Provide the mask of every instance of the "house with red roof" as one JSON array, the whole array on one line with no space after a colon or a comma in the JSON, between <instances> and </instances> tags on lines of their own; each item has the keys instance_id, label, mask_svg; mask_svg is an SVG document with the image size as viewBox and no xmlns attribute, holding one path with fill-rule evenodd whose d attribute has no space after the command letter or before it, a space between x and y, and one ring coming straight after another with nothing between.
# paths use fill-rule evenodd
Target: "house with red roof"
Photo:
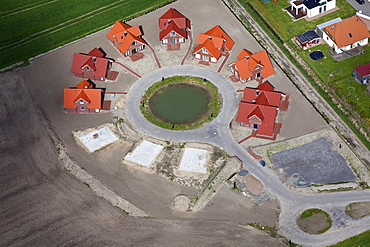
<instances>
[{"instance_id":1,"label":"house with red roof","mask_svg":"<svg viewBox=\"0 0 370 247\"><path fill-rule=\"evenodd\" d=\"M113 61L105 57L105 53L100 49L94 48L87 54L78 53L74 53L71 70L75 77L88 79L100 81L105 81L107 78L112 66Z\"/></svg>"},{"instance_id":2,"label":"house with red roof","mask_svg":"<svg viewBox=\"0 0 370 247\"><path fill-rule=\"evenodd\" d=\"M99 113L102 108L103 102L103 90L94 88L93 84L86 80L82 80L75 88L64 88L64 108L67 113Z\"/></svg>"},{"instance_id":3,"label":"house with red roof","mask_svg":"<svg viewBox=\"0 0 370 247\"><path fill-rule=\"evenodd\" d=\"M199 33L197 41L198 46L194 49L193 53L196 59L199 59L201 63L205 64L216 63L221 56L222 55L226 55L231 50L235 43L220 26L216 25L216 26L204 33Z\"/></svg>"},{"instance_id":4,"label":"house with red roof","mask_svg":"<svg viewBox=\"0 0 370 247\"><path fill-rule=\"evenodd\" d=\"M334 24L329 25L322 29L323 33L323 40L331 47L333 52L338 54L355 48L361 46L368 44L369 32L365 23L357 16L353 16L348 18Z\"/></svg>"},{"instance_id":5,"label":"house with red roof","mask_svg":"<svg viewBox=\"0 0 370 247\"><path fill-rule=\"evenodd\" d=\"M287 110L289 103L288 104L289 95L280 92L274 91L274 88L267 80L256 88L245 88L243 98L239 105L237 118L236 120L242 126L248 127L256 131L256 136L272 137L277 135L282 124L277 124L276 120L279 110Z\"/></svg>"},{"instance_id":6,"label":"house with red roof","mask_svg":"<svg viewBox=\"0 0 370 247\"><path fill-rule=\"evenodd\" d=\"M160 35L160 40L163 45L167 45L167 50L181 50L181 44L185 42L188 37L187 31L191 29L191 25L190 20L183 15L175 9L171 8L159 18L159 26L160 30L159 37Z\"/></svg>"},{"instance_id":7,"label":"house with red roof","mask_svg":"<svg viewBox=\"0 0 370 247\"><path fill-rule=\"evenodd\" d=\"M253 80L257 80L261 83L263 79L264 79L276 73L275 72L273 66L269 57L265 49L261 51L253 54L253 53L245 49L243 49L237 57L238 61L229 64L232 74L231 78L235 81L240 81L243 83Z\"/></svg>"},{"instance_id":8,"label":"house with red roof","mask_svg":"<svg viewBox=\"0 0 370 247\"><path fill-rule=\"evenodd\" d=\"M370 82L370 63L369 63L362 65L358 67L354 68L354 78L360 83L365 84L369 82Z\"/></svg>"},{"instance_id":9,"label":"house with red roof","mask_svg":"<svg viewBox=\"0 0 370 247\"><path fill-rule=\"evenodd\" d=\"M143 57L142 50L144 50L147 43L142 37L143 33L138 25L134 26L131 26L125 23L117 20L107 35L110 40L115 47L126 57L130 57L135 56L135 61Z\"/></svg>"}]
</instances>

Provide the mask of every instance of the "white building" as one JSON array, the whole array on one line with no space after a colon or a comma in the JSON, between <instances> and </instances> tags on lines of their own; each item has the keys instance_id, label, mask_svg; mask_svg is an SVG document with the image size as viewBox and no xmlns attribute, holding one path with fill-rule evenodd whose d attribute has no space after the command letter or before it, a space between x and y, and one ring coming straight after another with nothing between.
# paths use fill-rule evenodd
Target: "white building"
<instances>
[{"instance_id":1,"label":"white building","mask_svg":"<svg viewBox=\"0 0 370 247\"><path fill-rule=\"evenodd\" d=\"M330 10L334 9L336 6L336 0L290 0L291 8L292 12L294 12L298 17L299 13L302 13L309 18L311 18L315 16L323 13Z\"/></svg>"},{"instance_id":2,"label":"white building","mask_svg":"<svg viewBox=\"0 0 370 247\"><path fill-rule=\"evenodd\" d=\"M357 16L352 16L340 22L329 25L322 29L323 33L323 40L331 47L333 52L338 53L342 53L342 52L350 50L359 46L363 46L368 44L369 32L365 23Z\"/></svg>"}]
</instances>

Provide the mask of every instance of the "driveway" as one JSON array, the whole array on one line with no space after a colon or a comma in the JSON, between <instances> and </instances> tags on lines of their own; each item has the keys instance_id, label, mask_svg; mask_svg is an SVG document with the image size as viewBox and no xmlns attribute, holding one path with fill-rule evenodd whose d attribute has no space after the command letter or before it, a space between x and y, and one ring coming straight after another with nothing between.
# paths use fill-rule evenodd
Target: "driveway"
<instances>
[{"instance_id":1,"label":"driveway","mask_svg":"<svg viewBox=\"0 0 370 247\"><path fill-rule=\"evenodd\" d=\"M370 2L367 0L365 0L365 4L360 4L355 0L347 0L347 2L353 6L356 10L362 10L362 13L366 15L370 16Z\"/></svg>"}]
</instances>

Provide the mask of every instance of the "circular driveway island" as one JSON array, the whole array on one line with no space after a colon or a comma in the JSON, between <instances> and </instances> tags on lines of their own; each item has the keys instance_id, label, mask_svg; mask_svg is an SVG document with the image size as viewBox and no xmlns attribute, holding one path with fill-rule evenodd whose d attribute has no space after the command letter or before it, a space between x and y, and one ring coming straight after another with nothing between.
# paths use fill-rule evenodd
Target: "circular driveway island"
<instances>
[{"instance_id":1,"label":"circular driveway island","mask_svg":"<svg viewBox=\"0 0 370 247\"><path fill-rule=\"evenodd\" d=\"M168 67L155 70L139 80L131 87L127 96L126 107L126 115L129 122L143 133L161 139L169 141L196 141L207 142L219 145L220 143L215 139L219 138L217 134L221 126L228 126L237 111L238 101L236 91L230 82L224 77L218 73L211 70L193 66L183 66ZM222 98L222 106L219 115L212 121L197 129L184 131L174 131L161 128L149 122L142 114L140 110L140 103L147 88L156 82L160 81L163 77L167 78L174 76L189 76L202 78L206 79L212 83L217 87Z\"/></svg>"}]
</instances>

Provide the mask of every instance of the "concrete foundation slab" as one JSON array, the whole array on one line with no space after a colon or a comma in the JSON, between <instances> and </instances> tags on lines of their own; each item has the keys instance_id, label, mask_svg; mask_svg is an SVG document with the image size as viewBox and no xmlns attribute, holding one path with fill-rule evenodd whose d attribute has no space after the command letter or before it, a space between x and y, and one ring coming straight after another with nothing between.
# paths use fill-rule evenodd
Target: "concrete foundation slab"
<instances>
[{"instance_id":1,"label":"concrete foundation slab","mask_svg":"<svg viewBox=\"0 0 370 247\"><path fill-rule=\"evenodd\" d=\"M191 148L186 148L182 157L182 159L180 165L179 170L194 172L201 173L206 173L206 171L207 167L205 166L206 162L206 156L207 152L206 150Z\"/></svg>"},{"instance_id":2,"label":"concrete foundation slab","mask_svg":"<svg viewBox=\"0 0 370 247\"><path fill-rule=\"evenodd\" d=\"M135 148L135 149L132 153L128 153L124 159L135 163L145 167L149 167L163 149L163 146L146 141L143 141L140 145Z\"/></svg>"},{"instance_id":3,"label":"concrete foundation slab","mask_svg":"<svg viewBox=\"0 0 370 247\"><path fill-rule=\"evenodd\" d=\"M96 130L91 131L91 132L79 135L78 138L81 142L88 150L89 152L93 152L98 150L114 142L119 140L119 139L109 127L103 127Z\"/></svg>"}]
</instances>

